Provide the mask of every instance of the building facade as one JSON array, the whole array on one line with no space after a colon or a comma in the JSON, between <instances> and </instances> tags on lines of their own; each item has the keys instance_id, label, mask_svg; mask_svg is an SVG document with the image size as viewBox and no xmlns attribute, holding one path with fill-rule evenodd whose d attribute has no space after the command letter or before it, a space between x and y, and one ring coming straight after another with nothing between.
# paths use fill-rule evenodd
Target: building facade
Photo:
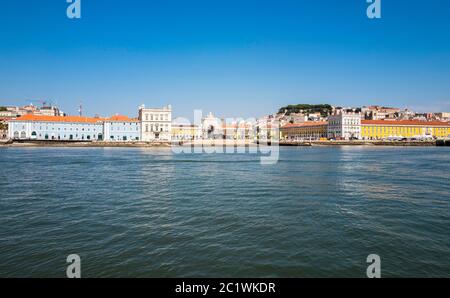
<instances>
[{"instance_id":1,"label":"building facade","mask_svg":"<svg viewBox=\"0 0 450 298\"><path fill-rule=\"evenodd\" d=\"M201 127L197 126L198 125L182 124L172 124L172 141L181 141L198 140L202 138L202 131Z\"/></svg>"},{"instance_id":2,"label":"building facade","mask_svg":"<svg viewBox=\"0 0 450 298\"><path fill-rule=\"evenodd\" d=\"M141 137L141 122L137 119L131 119L125 116L116 115L112 117L104 120L104 125L103 129L104 133L104 141L139 141Z\"/></svg>"},{"instance_id":3,"label":"building facade","mask_svg":"<svg viewBox=\"0 0 450 298\"><path fill-rule=\"evenodd\" d=\"M224 139L235 140L251 140L255 138L256 134L255 127L254 123L242 121L240 122L236 122L222 125L222 130L224 135Z\"/></svg>"},{"instance_id":4,"label":"building facade","mask_svg":"<svg viewBox=\"0 0 450 298\"><path fill-rule=\"evenodd\" d=\"M140 121L123 116L114 116L110 118L95 118L75 116L42 116L29 114L8 121L9 126L8 133L8 138L15 140L79 141L140 141L141 129Z\"/></svg>"},{"instance_id":5,"label":"building facade","mask_svg":"<svg viewBox=\"0 0 450 298\"><path fill-rule=\"evenodd\" d=\"M329 139L344 139L348 140L353 139L361 139L361 113L352 113L340 112L342 113L335 114L328 117L328 122L327 135Z\"/></svg>"},{"instance_id":6,"label":"building facade","mask_svg":"<svg viewBox=\"0 0 450 298\"><path fill-rule=\"evenodd\" d=\"M207 116L202 119L202 138L205 139L223 139L224 137L224 130L223 130L225 121L215 116L214 115L214 114L210 112Z\"/></svg>"},{"instance_id":7,"label":"building facade","mask_svg":"<svg viewBox=\"0 0 450 298\"><path fill-rule=\"evenodd\" d=\"M443 138L450 135L450 124L445 122L435 121L402 120L363 120L361 124L361 135L363 139L372 140L394 138L422 138L426 137Z\"/></svg>"},{"instance_id":8,"label":"building facade","mask_svg":"<svg viewBox=\"0 0 450 298\"><path fill-rule=\"evenodd\" d=\"M145 108L145 106L141 106L139 109L139 118L141 125L141 140L146 142L155 141L171 141L172 131L172 110L170 105L162 108Z\"/></svg>"},{"instance_id":9,"label":"building facade","mask_svg":"<svg viewBox=\"0 0 450 298\"><path fill-rule=\"evenodd\" d=\"M326 122L306 122L302 123L297 123L287 124L281 127L280 130L281 135L281 139L294 141L301 140L319 140L327 137L327 133L328 123Z\"/></svg>"},{"instance_id":10,"label":"building facade","mask_svg":"<svg viewBox=\"0 0 450 298\"><path fill-rule=\"evenodd\" d=\"M39 116L29 114L9 121L8 138L16 140L50 140L73 141L84 141L103 140L103 120L96 118L74 116L65 117L57 116Z\"/></svg>"}]
</instances>

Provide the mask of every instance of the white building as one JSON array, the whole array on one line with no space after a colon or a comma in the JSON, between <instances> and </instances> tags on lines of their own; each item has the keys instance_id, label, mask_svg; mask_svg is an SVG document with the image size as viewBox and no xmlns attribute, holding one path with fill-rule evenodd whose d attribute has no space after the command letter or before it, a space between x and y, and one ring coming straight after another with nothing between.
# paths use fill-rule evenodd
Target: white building
<instances>
[{"instance_id":1,"label":"white building","mask_svg":"<svg viewBox=\"0 0 450 298\"><path fill-rule=\"evenodd\" d=\"M202 123L201 127L202 131L202 135L203 139L223 139L224 133L223 129L223 125L224 121L223 122L221 118L216 117L211 111L207 116L202 119Z\"/></svg>"},{"instance_id":2,"label":"white building","mask_svg":"<svg viewBox=\"0 0 450 298\"><path fill-rule=\"evenodd\" d=\"M101 119L75 116L64 117L56 116L41 116L28 114L21 117L9 120L8 138L16 140L37 140L84 141L103 140L103 123Z\"/></svg>"},{"instance_id":3,"label":"white building","mask_svg":"<svg viewBox=\"0 0 450 298\"><path fill-rule=\"evenodd\" d=\"M141 140L146 142L151 141L171 141L171 136L172 110L170 105L162 108L145 108L145 106L141 106L139 109L139 119L141 123Z\"/></svg>"},{"instance_id":4,"label":"white building","mask_svg":"<svg viewBox=\"0 0 450 298\"><path fill-rule=\"evenodd\" d=\"M140 121L123 116L114 116L110 118L94 118L75 116L45 116L28 114L21 117L9 120L8 138L13 140L72 141L138 141L140 138Z\"/></svg>"},{"instance_id":5,"label":"white building","mask_svg":"<svg viewBox=\"0 0 450 298\"><path fill-rule=\"evenodd\" d=\"M348 140L353 139L361 139L361 113L350 113L343 111L333 115L328 116L328 126L327 130L328 138L333 139L344 139Z\"/></svg>"},{"instance_id":6,"label":"white building","mask_svg":"<svg viewBox=\"0 0 450 298\"><path fill-rule=\"evenodd\" d=\"M139 141L141 136L141 122L137 119L131 119L126 116L116 115L104 120L104 124L103 128L105 141L115 141L113 142L122 141Z\"/></svg>"}]
</instances>

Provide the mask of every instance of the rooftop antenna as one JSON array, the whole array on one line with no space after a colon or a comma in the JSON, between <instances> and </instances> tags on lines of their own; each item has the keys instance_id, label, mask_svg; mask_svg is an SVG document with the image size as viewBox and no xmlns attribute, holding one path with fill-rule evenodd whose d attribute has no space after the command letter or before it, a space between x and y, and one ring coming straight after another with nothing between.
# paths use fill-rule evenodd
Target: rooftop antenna
<instances>
[{"instance_id":1,"label":"rooftop antenna","mask_svg":"<svg viewBox=\"0 0 450 298\"><path fill-rule=\"evenodd\" d=\"M82 104L80 103L78 111L79 113L80 118L82 115L83 107L82 109Z\"/></svg>"}]
</instances>

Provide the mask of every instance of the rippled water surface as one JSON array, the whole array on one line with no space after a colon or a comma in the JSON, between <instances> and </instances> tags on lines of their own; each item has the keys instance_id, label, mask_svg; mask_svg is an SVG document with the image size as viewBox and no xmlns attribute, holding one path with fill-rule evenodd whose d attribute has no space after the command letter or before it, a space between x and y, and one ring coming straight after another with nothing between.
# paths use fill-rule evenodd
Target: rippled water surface
<instances>
[{"instance_id":1,"label":"rippled water surface","mask_svg":"<svg viewBox=\"0 0 450 298\"><path fill-rule=\"evenodd\" d=\"M276 165L262 166L257 156L247 154L175 155L168 149L35 148L0 148L0 277L65 277L67 255L75 253L82 257L82 277L365 277L366 257L374 252L382 257L382 276L439 276L450 277L450 148L422 148L358 147L302 148L281 148L280 159Z\"/></svg>"}]
</instances>

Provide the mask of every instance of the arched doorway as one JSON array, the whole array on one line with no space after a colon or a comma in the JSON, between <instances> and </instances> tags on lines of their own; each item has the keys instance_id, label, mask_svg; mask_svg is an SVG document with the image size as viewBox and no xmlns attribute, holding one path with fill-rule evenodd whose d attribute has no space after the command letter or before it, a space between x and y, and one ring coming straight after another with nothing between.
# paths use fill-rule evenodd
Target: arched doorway
<instances>
[{"instance_id":1,"label":"arched doorway","mask_svg":"<svg viewBox=\"0 0 450 298\"><path fill-rule=\"evenodd\" d=\"M20 137L22 139L26 139L26 132L24 131L22 131Z\"/></svg>"},{"instance_id":2,"label":"arched doorway","mask_svg":"<svg viewBox=\"0 0 450 298\"><path fill-rule=\"evenodd\" d=\"M20 138L20 134L17 130L15 133L14 131L14 139L19 139Z\"/></svg>"}]
</instances>

